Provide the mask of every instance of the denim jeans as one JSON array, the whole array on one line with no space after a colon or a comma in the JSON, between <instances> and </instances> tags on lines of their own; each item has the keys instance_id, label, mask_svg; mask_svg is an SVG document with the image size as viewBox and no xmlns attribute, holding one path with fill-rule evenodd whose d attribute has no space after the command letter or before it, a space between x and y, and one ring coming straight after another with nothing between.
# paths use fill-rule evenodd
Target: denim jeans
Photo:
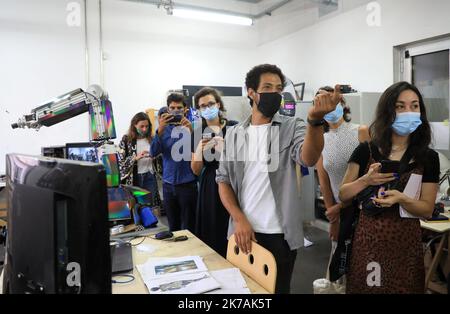
<instances>
[{"instance_id":1,"label":"denim jeans","mask_svg":"<svg viewBox=\"0 0 450 314\"><path fill-rule=\"evenodd\" d=\"M137 178L138 182L138 186L142 188L151 192L152 194L153 203L155 204L156 202L156 196L158 192L159 194L158 190L156 176L150 172L149 172L142 174L138 174Z\"/></svg>"},{"instance_id":2,"label":"denim jeans","mask_svg":"<svg viewBox=\"0 0 450 314\"><path fill-rule=\"evenodd\" d=\"M163 207L166 212L168 220L170 231L174 231L187 229L194 233L195 218L195 214L197 203L198 190L196 181L189 183L177 185L173 185L166 183L163 184Z\"/></svg>"}]
</instances>

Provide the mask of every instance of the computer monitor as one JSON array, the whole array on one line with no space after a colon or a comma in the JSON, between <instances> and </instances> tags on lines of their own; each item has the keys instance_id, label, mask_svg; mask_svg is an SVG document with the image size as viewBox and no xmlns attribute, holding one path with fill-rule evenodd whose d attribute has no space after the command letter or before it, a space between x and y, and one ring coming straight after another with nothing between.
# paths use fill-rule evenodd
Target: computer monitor
<instances>
[{"instance_id":1,"label":"computer monitor","mask_svg":"<svg viewBox=\"0 0 450 314\"><path fill-rule=\"evenodd\" d=\"M99 161L96 148L94 144L92 143L87 142L85 143L67 143L66 146L66 158L72 160L80 161L93 162L98 163Z\"/></svg>"},{"instance_id":2,"label":"computer monitor","mask_svg":"<svg viewBox=\"0 0 450 314\"><path fill-rule=\"evenodd\" d=\"M9 293L111 293L111 265L109 241L107 189L104 165L87 162L13 154L7 154L6 159L6 189L8 213L6 256L3 291Z\"/></svg>"},{"instance_id":3,"label":"computer monitor","mask_svg":"<svg viewBox=\"0 0 450 314\"><path fill-rule=\"evenodd\" d=\"M108 187L108 204L109 218L110 222L115 222L112 224L119 223L131 223L132 217L132 206L135 204L130 204L130 200L133 200L133 198L129 192L123 187Z\"/></svg>"}]
</instances>

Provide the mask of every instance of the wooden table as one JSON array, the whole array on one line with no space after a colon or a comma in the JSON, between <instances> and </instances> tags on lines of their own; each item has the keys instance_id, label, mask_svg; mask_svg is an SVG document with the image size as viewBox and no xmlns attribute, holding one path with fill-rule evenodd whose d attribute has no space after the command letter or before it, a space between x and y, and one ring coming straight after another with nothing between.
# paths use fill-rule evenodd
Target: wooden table
<instances>
[{"instance_id":1,"label":"wooden table","mask_svg":"<svg viewBox=\"0 0 450 314\"><path fill-rule=\"evenodd\" d=\"M0 219L1 220L6 221L7 215L7 210L6 212L7 205L6 194L4 190L2 190L1 183L0 184ZM1 223L2 223L1 221L0 222Z\"/></svg>"},{"instance_id":2,"label":"wooden table","mask_svg":"<svg viewBox=\"0 0 450 314\"><path fill-rule=\"evenodd\" d=\"M441 286L431 281L432 274L434 274L439 263L446 243L448 247L447 256L448 263L450 263L450 254L449 256L450 248L450 243L449 239L450 231L450 221L442 222L427 222L421 221L421 227L428 230L441 234L443 235L440 241L435 255L426 274L425 287L430 290L436 292L447 294L447 290L442 288ZM450 217L449 207L447 207L444 216Z\"/></svg>"},{"instance_id":3,"label":"wooden table","mask_svg":"<svg viewBox=\"0 0 450 314\"><path fill-rule=\"evenodd\" d=\"M188 240L180 242L168 242L146 238L143 244L147 244L157 248L153 253L139 252L134 246L132 252L134 265L143 264L147 261L149 257L170 257L197 256L201 256L209 271L225 269L234 267L233 265L209 247L189 231L185 230L173 233L176 236L184 235L188 236ZM149 292L135 266L132 274L136 279L128 284L113 284L112 290L113 294L148 294ZM252 293L263 294L267 294L267 291L245 274L241 272L247 283L248 287ZM141 243L142 237L132 241L133 244Z\"/></svg>"}]
</instances>

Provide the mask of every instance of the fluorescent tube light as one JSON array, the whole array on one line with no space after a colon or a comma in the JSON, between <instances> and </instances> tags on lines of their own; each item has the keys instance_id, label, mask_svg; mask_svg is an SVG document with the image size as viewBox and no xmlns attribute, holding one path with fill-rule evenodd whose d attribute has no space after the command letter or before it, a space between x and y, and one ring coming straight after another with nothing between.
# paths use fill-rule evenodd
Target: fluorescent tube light
<instances>
[{"instance_id":1,"label":"fluorescent tube light","mask_svg":"<svg viewBox=\"0 0 450 314\"><path fill-rule=\"evenodd\" d=\"M184 18L194 19L214 22L235 24L240 25L249 26L253 25L253 21L251 18L218 13L202 11L183 9L179 9L173 8L173 16Z\"/></svg>"}]
</instances>

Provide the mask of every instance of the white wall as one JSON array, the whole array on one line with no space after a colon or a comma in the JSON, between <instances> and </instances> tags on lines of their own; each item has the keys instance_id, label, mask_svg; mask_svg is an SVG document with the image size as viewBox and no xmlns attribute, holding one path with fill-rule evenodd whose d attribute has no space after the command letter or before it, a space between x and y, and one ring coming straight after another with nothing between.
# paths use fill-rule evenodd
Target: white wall
<instances>
[{"instance_id":1,"label":"white wall","mask_svg":"<svg viewBox=\"0 0 450 314\"><path fill-rule=\"evenodd\" d=\"M369 13L365 5L348 12L333 17L292 34L258 47L258 62L277 63L294 82L306 82L307 92L305 96L311 100L313 94L320 86L338 83L351 83L357 90L371 92L382 92L393 83L393 47L402 44L450 33L450 19L447 15L450 11L450 1L446 0L380 0L381 10L381 27L369 27L366 20Z\"/></svg>"},{"instance_id":2,"label":"white wall","mask_svg":"<svg viewBox=\"0 0 450 314\"><path fill-rule=\"evenodd\" d=\"M245 73L254 62L253 56L257 40L256 27L232 26L193 21L167 16L163 10L151 5L113 0L103 0L103 47L105 54L103 79L100 71L99 19L98 0L88 0L88 12L90 84L102 82L112 101L118 136L124 134L131 118L135 113L151 107L160 108L165 102L165 94L168 89L180 88L184 84L200 85L205 84L243 86ZM13 152L39 154L42 146L60 145L69 142L81 142L89 140L88 118L86 114L48 128L44 127L38 132L27 129L12 130L10 125L23 115L44 102L74 89L88 87L86 79L83 10L81 27L67 27L66 20L68 13L65 8L69 2L79 2L83 9L83 0L0 0L0 174L5 172L5 154Z\"/></svg>"},{"instance_id":3,"label":"white wall","mask_svg":"<svg viewBox=\"0 0 450 314\"><path fill-rule=\"evenodd\" d=\"M89 74L91 84L104 82L104 88L108 91L114 107L118 136L124 133L133 114L150 107L158 108L163 105L167 89L179 88L184 84L201 85L205 84L243 86L245 74L253 65L264 62L277 63L293 81L307 81L307 98L322 84L350 83L360 91L380 92L393 82L393 46L450 33L450 0L380 0L382 11L381 27L369 27L366 22L368 13L365 6L327 18L316 24L281 38L286 31L278 25L271 26L267 17L255 27L234 26L186 20L166 16L165 12L152 5L114 0L103 0L103 21L104 77L100 75L100 54L97 0L89 0L88 22L89 26L90 69ZM40 147L89 140L87 114L37 132L28 129L12 130L9 125L43 102L76 88L89 85L86 79L83 20L81 27L68 28L66 4L76 0L0 0L0 173L4 173L4 154L11 152L40 154ZM302 26L279 16L281 9L271 21L285 24L290 29ZM266 44L257 45L271 38L280 38ZM297 17L289 15L290 20Z\"/></svg>"},{"instance_id":4,"label":"white wall","mask_svg":"<svg viewBox=\"0 0 450 314\"><path fill-rule=\"evenodd\" d=\"M56 145L72 141L85 141L89 135L87 116L80 116L61 124L48 128L42 128L38 133L33 130L24 129L12 130L10 125L24 114L29 114L31 109L48 100L72 90L85 85L84 56L82 33L80 28L71 28L66 25L66 1L44 0L39 1L9 0L0 0L0 173L4 173L5 165L5 154L12 152L39 154L42 146Z\"/></svg>"},{"instance_id":5,"label":"white wall","mask_svg":"<svg viewBox=\"0 0 450 314\"><path fill-rule=\"evenodd\" d=\"M257 41L257 32L254 27L234 26L188 20L167 16L163 10L157 10L155 6L136 3L128 3L120 1L104 1L104 51L108 59L104 61L105 75L105 87L108 91L113 104L118 133L123 134L126 130L133 114L147 108L159 108L165 105L166 93L169 89L180 88L184 85L201 85L244 86L245 74L254 63L254 54Z\"/></svg>"}]
</instances>

